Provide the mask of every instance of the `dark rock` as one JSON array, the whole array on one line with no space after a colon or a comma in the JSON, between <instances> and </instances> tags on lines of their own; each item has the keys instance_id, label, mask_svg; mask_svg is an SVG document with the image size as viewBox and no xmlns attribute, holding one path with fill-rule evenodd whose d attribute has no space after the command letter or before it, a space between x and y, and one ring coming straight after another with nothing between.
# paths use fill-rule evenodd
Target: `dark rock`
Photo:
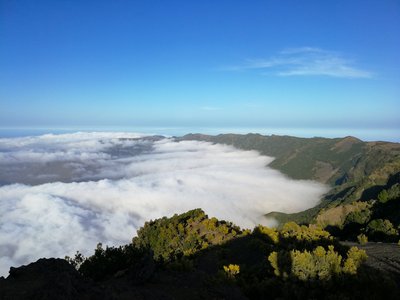
<instances>
[{"instance_id":1,"label":"dark rock","mask_svg":"<svg viewBox=\"0 0 400 300\"><path fill-rule=\"evenodd\" d=\"M43 258L26 266L22 266L17 268L10 267L9 276L5 279L0 280L0 300L15 299L82 299L108 299L103 294L100 288L96 287L95 284L85 279L65 260L52 258L48 259Z\"/></svg>"}]
</instances>

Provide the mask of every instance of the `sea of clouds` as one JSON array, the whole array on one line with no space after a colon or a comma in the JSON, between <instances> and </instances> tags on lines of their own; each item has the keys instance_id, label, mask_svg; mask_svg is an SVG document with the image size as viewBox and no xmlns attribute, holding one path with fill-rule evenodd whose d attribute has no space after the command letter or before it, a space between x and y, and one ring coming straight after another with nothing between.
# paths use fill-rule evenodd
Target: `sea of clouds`
<instances>
[{"instance_id":1,"label":"sea of clouds","mask_svg":"<svg viewBox=\"0 0 400 300\"><path fill-rule=\"evenodd\" d=\"M231 221L242 227L250 228L259 223L272 225L273 220L265 220L264 214L273 211L296 212L315 206L328 188L316 182L292 180L267 166L274 158L262 156L257 151L242 151L229 146L195 141L176 142L173 138L149 138L139 134L125 133L74 133L68 134L0 139L0 275L6 276L10 267L28 263L42 257L57 257L72 256L78 250L86 255L91 254L98 242L109 245L118 245L128 243L145 221L184 212L196 208L202 208L208 215Z\"/></svg>"}]
</instances>

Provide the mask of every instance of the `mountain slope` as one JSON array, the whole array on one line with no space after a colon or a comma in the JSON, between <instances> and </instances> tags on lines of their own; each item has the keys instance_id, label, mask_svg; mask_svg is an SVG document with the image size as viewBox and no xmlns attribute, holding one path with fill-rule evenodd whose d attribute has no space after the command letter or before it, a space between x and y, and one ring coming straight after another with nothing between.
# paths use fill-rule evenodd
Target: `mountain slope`
<instances>
[{"instance_id":1,"label":"mountain slope","mask_svg":"<svg viewBox=\"0 0 400 300\"><path fill-rule=\"evenodd\" d=\"M287 215L276 212L271 215L281 221L293 220L301 222L310 222L322 208L331 207L352 202L358 200L369 200L377 197L380 191L392 184L400 170L400 144L387 142L364 142L354 137L336 138L332 139L324 138L301 138L286 136L265 136L258 134L239 135L235 134L223 134L215 136L196 134L188 134L177 140L196 140L231 145L240 149L249 150L256 150L264 155L276 157L270 166L280 171L294 179L310 179L331 185L331 189L323 198L320 205L302 213Z\"/></svg>"}]
</instances>

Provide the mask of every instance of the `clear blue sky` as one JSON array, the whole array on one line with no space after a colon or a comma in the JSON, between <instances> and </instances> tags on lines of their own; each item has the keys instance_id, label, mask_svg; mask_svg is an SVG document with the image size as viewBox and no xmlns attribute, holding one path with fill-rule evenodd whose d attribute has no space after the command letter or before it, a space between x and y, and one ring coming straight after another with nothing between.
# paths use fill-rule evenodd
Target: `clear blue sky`
<instances>
[{"instance_id":1,"label":"clear blue sky","mask_svg":"<svg viewBox=\"0 0 400 300\"><path fill-rule=\"evenodd\" d=\"M400 4L399 0L271 1L204 1L151 1L83 1L24 1L0 0L0 127L104 126L272 127L347 128L400 129Z\"/></svg>"}]
</instances>

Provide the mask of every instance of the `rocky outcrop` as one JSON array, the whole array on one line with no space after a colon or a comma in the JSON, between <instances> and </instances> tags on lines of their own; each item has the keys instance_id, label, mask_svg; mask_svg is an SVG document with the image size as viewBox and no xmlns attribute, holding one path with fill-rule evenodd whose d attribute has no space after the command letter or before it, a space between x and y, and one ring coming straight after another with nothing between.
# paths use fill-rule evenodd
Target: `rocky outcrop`
<instances>
[{"instance_id":1,"label":"rocky outcrop","mask_svg":"<svg viewBox=\"0 0 400 300\"><path fill-rule=\"evenodd\" d=\"M16 268L10 267L9 276L5 279L1 276L0 283L0 300L35 299L41 299L45 300L56 299L107 299L100 290L94 283L83 278L66 260L53 258L47 259L44 258L28 265Z\"/></svg>"}]
</instances>

